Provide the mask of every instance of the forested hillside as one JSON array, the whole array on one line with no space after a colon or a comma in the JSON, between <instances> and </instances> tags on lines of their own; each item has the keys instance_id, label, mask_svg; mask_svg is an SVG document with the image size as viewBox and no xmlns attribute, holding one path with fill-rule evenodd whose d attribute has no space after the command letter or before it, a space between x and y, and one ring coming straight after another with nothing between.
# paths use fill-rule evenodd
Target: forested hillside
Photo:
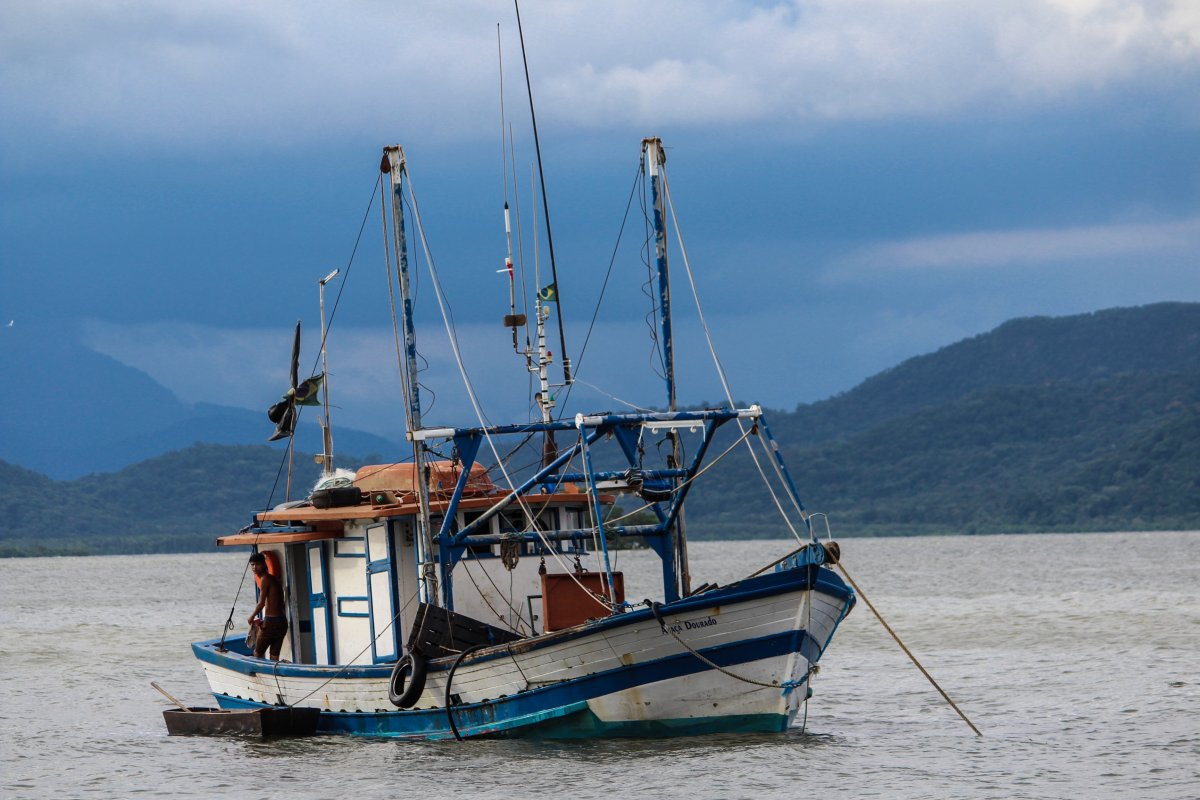
<instances>
[{"instance_id":1,"label":"forested hillside","mask_svg":"<svg viewBox=\"0 0 1200 800\"><path fill-rule=\"evenodd\" d=\"M90 475L74 481L56 481L0 461L0 511L6 524L0 535L0 556L29 555L75 555L121 553L190 552L214 549L214 537L236 531L251 521L253 512L283 501L286 488L284 453L268 446L194 445L109 474ZM307 494L320 474L311 456L296 455L292 499Z\"/></svg>"},{"instance_id":2,"label":"forested hillside","mask_svg":"<svg viewBox=\"0 0 1200 800\"><path fill-rule=\"evenodd\" d=\"M835 536L1093 530L1200 529L1200 304L1161 304L1071 317L1012 320L995 330L900 364L829 400L767 415L808 509L827 513ZM251 512L284 499L282 452L266 446L196 445L110 473L61 482L0 461L0 555L191 551L211 549L214 538L249 523ZM693 537L760 537L780 534L779 518L748 457L739 449L702 477L691 497L687 520ZM293 496L303 495L318 477L310 456L297 454Z\"/></svg>"},{"instance_id":3,"label":"forested hillside","mask_svg":"<svg viewBox=\"0 0 1200 800\"><path fill-rule=\"evenodd\" d=\"M805 447L784 447L785 457L809 510L827 512L836 535L1078 530L1082 531L1200 528L1200 371L1171 373L1131 373L1093 382L1062 381L1040 386L992 388L895 418L863 432ZM689 523L697 536L762 536L779 518L747 458L732 458L708 476L694 494ZM734 486L756 486L753 502L735 502Z\"/></svg>"}]
</instances>

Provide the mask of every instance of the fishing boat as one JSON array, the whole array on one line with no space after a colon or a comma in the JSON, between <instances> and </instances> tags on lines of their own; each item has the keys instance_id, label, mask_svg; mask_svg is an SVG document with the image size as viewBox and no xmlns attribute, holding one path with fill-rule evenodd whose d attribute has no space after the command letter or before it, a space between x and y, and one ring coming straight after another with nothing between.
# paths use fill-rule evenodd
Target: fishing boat
<instances>
[{"instance_id":1,"label":"fishing boat","mask_svg":"<svg viewBox=\"0 0 1200 800\"><path fill-rule=\"evenodd\" d=\"M397 463L364 465L351 472L333 470L327 426L321 480L306 498L257 512L250 525L217 541L223 547L249 546L267 556L267 570L284 582L289 623L280 661L256 658L239 635L192 644L220 708L249 709L278 706L319 709L318 731L426 740L491 736L559 738L786 731L811 695L810 680L836 629L855 604L855 593L834 570L839 550L803 505L762 408L756 405L681 409L676 402L666 224L669 199L663 146L658 138L646 138L639 154L654 233L647 263L654 275L655 330L666 384L666 409L564 413L555 390L574 383L564 340L561 383L552 380L546 327L559 296L551 245L551 283L532 296L532 314L518 313L507 202L505 206L510 304L503 322L512 331L513 349L538 386L529 419L501 425L432 426L424 422L410 276L410 241L427 246L403 149L385 147L381 169L389 280L396 291L407 436L413 451ZM779 530L736 530L738 537L795 536L787 555L722 586L691 574L684 509L690 495L705 491L716 440L748 451L780 511ZM653 598L626 598L623 572L613 568L614 549L628 541L644 542L661 563L661 587ZM292 389L271 415L291 435L298 407L321 380L298 381L293 350ZM478 408L470 381L462 389Z\"/></svg>"}]
</instances>

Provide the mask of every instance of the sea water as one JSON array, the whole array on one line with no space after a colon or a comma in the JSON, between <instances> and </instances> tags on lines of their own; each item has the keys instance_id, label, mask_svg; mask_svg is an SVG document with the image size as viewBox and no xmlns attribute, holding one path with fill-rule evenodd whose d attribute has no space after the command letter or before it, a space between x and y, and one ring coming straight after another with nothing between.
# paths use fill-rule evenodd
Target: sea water
<instances>
[{"instance_id":1,"label":"sea water","mask_svg":"<svg viewBox=\"0 0 1200 800\"><path fill-rule=\"evenodd\" d=\"M813 682L814 696L792 730L783 735L721 735L663 740L401 742L328 736L263 742L228 738L168 737L161 712L171 704L149 685L153 680L192 706L212 703L189 642L219 636L226 617L245 622L254 594L243 580L245 553L5 560L0 563L0 792L3 798L485 798L902 798L1200 798L1200 533L1135 533L842 540L844 563L866 596L984 735L977 738L895 644L863 601L843 623ZM744 576L791 549L787 541L691 543L694 580L724 583ZM630 599L649 595L658 570L651 553L619 552Z\"/></svg>"}]
</instances>

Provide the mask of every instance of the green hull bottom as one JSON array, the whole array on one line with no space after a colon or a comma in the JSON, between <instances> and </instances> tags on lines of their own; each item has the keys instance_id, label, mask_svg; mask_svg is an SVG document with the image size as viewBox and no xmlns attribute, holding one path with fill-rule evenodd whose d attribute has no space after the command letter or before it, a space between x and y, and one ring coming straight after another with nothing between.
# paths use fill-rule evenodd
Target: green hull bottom
<instances>
[{"instance_id":1,"label":"green hull bottom","mask_svg":"<svg viewBox=\"0 0 1200 800\"><path fill-rule=\"evenodd\" d=\"M774 714L754 714L637 721L604 722L588 708L576 713L538 725L522 735L532 738L557 739L607 738L659 738L679 736L690 736L719 733L778 733L786 731L790 724L789 716Z\"/></svg>"}]
</instances>

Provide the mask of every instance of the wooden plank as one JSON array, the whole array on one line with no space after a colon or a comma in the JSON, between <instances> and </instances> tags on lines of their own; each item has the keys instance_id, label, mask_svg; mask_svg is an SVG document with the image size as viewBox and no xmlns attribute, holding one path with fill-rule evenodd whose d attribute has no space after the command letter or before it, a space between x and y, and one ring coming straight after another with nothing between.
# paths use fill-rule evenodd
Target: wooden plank
<instances>
[{"instance_id":1,"label":"wooden plank","mask_svg":"<svg viewBox=\"0 0 1200 800\"><path fill-rule=\"evenodd\" d=\"M336 529L301 532L259 533L241 533L218 537L215 542L219 546L233 546L278 543L287 543L339 539L343 537L343 529Z\"/></svg>"}]
</instances>

